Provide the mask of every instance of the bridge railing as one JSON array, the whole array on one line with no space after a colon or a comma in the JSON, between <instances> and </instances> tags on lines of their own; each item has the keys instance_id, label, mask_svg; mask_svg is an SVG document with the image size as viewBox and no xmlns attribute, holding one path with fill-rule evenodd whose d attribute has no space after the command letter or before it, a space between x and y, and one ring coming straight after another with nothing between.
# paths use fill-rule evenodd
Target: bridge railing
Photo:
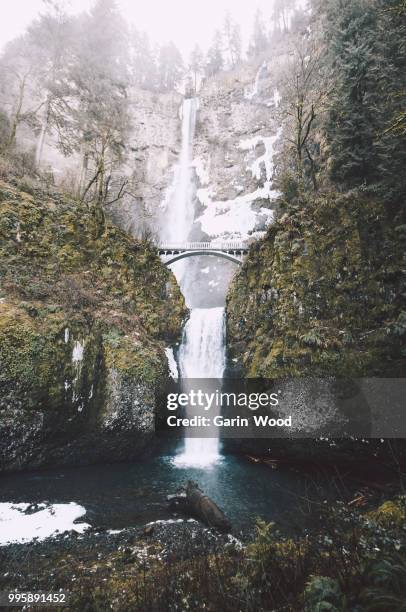
<instances>
[{"instance_id":1,"label":"bridge railing","mask_svg":"<svg viewBox=\"0 0 406 612\"><path fill-rule=\"evenodd\" d=\"M183 251L204 250L217 250L221 251L236 250L248 250L248 245L240 241L230 241L218 242L214 241L212 242L194 242L172 243L165 243L158 246L159 251L172 251L179 250Z\"/></svg>"}]
</instances>

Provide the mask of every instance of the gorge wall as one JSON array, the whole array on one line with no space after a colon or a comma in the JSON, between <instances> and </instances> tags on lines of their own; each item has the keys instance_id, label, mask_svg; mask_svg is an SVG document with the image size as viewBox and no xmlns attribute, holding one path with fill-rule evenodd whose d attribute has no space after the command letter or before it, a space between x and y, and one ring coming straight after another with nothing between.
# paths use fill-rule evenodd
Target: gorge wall
<instances>
[{"instance_id":1,"label":"gorge wall","mask_svg":"<svg viewBox=\"0 0 406 612\"><path fill-rule=\"evenodd\" d=\"M352 193L348 195L333 193L311 198L303 197L296 207L289 207L269 229L265 237L253 245L245 262L232 283L227 302L228 339L231 353L249 376L273 378L311 374L355 377L368 376L400 376L404 367L402 351L402 332L404 321L402 310L402 254L404 246L382 203L378 200Z\"/></svg>"},{"instance_id":2,"label":"gorge wall","mask_svg":"<svg viewBox=\"0 0 406 612\"><path fill-rule=\"evenodd\" d=\"M186 310L174 276L161 263L152 246L146 241L134 240L111 224L101 227L94 210L58 193L52 195L22 185L0 183L0 241L2 285L0 299L0 327L1 393L0 470L9 470L54 465L126 459L134 457L144 449L154 433L155 393L168 377L168 367L164 347L179 336Z\"/></svg>"}]
</instances>

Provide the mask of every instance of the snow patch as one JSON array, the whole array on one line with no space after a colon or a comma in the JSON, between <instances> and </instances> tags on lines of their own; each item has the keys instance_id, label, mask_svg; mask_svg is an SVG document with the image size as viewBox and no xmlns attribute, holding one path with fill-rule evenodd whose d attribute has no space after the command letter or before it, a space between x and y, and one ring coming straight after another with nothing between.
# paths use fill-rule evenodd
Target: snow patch
<instances>
[{"instance_id":1,"label":"snow patch","mask_svg":"<svg viewBox=\"0 0 406 612\"><path fill-rule=\"evenodd\" d=\"M273 211L267 208L261 207L259 211L252 209L252 205L256 200L263 199L275 199L279 194L271 189L271 184L267 182L264 187L243 196L239 196L233 200L221 201L212 201L208 190L198 190L197 195L202 204L206 205L206 210L195 222L200 222L202 230L209 235L214 237L223 236L235 239L246 239L255 228L259 215L265 215L265 225L271 223L274 215ZM203 195L199 192L204 191Z\"/></svg>"},{"instance_id":2,"label":"snow patch","mask_svg":"<svg viewBox=\"0 0 406 612\"><path fill-rule=\"evenodd\" d=\"M165 519L167 520L162 519L158 519L158 520L147 523L146 526L160 525L165 524L177 524L189 522L195 522L197 523L198 521L194 519Z\"/></svg>"},{"instance_id":3,"label":"snow patch","mask_svg":"<svg viewBox=\"0 0 406 612\"><path fill-rule=\"evenodd\" d=\"M83 362L84 346L80 341L76 341L73 348L72 355L72 363Z\"/></svg>"},{"instance_id":4,"label":"snow patch","mask_svg":"<svg viewBox=\"0 0 406 612\"><path fill-rule=\"evenodd\" d=\"M204 163L203 159L200 157L198 157L193 160L192 165L193 169L194 168L199 181L200 185L208 185L210 178L209 180L209 175Z\"/></svg>"},{"instance_id":5,"label":"snow patch","mask_svg":"<svg viewBox=\"0 0 406 612\"><path fill-rule=\"evenodd\" d=\"M246 239L250 236L259 235L257 227L261 217L261 230L273 221L274 212L266 207L252 209L254 204L259 200L273 201L281 194L273 188L272 182L274 173L273 157L275 152L275 145L282 133L281 127L273 136L258 136L241 140L238 145L239 150L247 151L248 171L260 182L263 170L265 168L266 179L262 187L258 187L254 192L239 195L233 199L222 201L216 201L213 189L209 186L197 189L197 198L206 209L195 222L200 222L202 231L213 237L223 236L232 239ZM265 149L263 154L258 157L255 156L256 147L262 143Z\"/></svg>"},{"instance_id":6,"label":"snow patch","mask_svg":"<svg viewBox=\"0 0 406 612\"><path fill-rule=\"evenodd\" d=\"M43 540L49 537L54 536L65 531L74 531L78 533L82 533L91 526L85 522L77 523L75 522L86 513L85 508L73 502L66 504L54 504L48 505L44 503L38 505L31 511L30 504L26 503L0 503L0 547L12 543L24 543L32 541L34 539Z\"/></svg>"},{"instance_id":7,"label":"snow patch","mask_svg":"<svg viewBox=\"0 0 406 612\"><path fill-rule=\"evenodd\" d=\"M237 550L242 550L244 547L243 543L237 538L231 534L228 534L228 542L234 546Z\"/></svg>"},{"instance_id":8,"label":"snow patch","mask_svg":"<svg viewBox=\"0 0 406 612\"><path fill-rule=\"evenodd\" d=\"M177 380L179 377L178 367L174 356L173 349L169 347L168 346L165 350L169 368L171 378L175 380Z\"/></svg>"},{"instance_id":9,"label":"snow patch","mask_svg":"<svg viewBox=\"0 0 406 612\"><path fill-rule=\"evenodd\" d=\"M68 328L65 328L64 333L64 340L65 344L68 343L70 334L70 332Z\"/></svg>"},{"instance_id":10,"label":"snow patch","mask_svg":"<svg viewBox=\"0 0 406 612\"><path fill-rule=\"evenodd\" d=\"M262 171L262 167L265 167L266 175L266 179L268 182L272 180L274 171L273 157L275 152L275 143L280 138L282 130L281 127L275 135L266 137L262 136L257 136L249 139L241 140L239 144L239 150L247 151L252 155L255 151L257 146L262 143L265 148L264 154L254 160L247 168L257 180L261 180Z\"/></svg>"}]
</instances>

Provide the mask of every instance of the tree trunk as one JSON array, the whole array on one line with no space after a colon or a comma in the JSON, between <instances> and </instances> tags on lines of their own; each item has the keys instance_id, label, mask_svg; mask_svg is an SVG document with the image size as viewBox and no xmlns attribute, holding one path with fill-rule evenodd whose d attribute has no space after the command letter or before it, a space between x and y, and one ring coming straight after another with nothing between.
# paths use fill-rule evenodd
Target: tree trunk
<instances>
[{"instance_id":1,"label":"tree trunk","mask_svg":"<svg viewBox=\"0 0 406 612\"><path fill-rule=\"evenodd\" d=\"M37 145L35 159L35 164L38 168L40 166L43 150L45 138L47 132L49 120L50 108L50 99L48 95L45 105L45 110Z\"/></svg>"},{"instance_id":2,"label":"tree trunk","mask_svg":"<svg viewBox=\"0 0 406 612\"><path fill-rule=\"evenodd\" d=\"M9 137L6 144L5 148L10 149L14 145L16 138L17 129L19 124L21 120L21 114L24 98L26 80L25 76L20 83L19 94L17 106L12 123Z\"/></svg>"},{"instance_id":3,"label":"tree trunk","mask_svg":"<svg viewBox=\"0 0 406 612\"><path fill-rule=\"evenodd\" d=\"M82 192L84 191L84 187L87 175L88 167L88 153L83 146L82 150L82 154L83 154L81 167L80 171L78 184L77 189L77 194L80 199L82 196Z\"/></svg>"}]
</instances>

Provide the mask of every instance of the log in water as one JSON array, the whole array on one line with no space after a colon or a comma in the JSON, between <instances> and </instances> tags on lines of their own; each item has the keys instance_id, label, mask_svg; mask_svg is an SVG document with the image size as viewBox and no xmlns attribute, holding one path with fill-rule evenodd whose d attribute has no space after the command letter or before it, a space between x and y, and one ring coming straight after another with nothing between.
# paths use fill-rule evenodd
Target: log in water
<instances>
[{"instance_id":1,"label":"log in water","mask_svg":"<svg viewBox=\"0 0 406 612\"><path fill-rule=\"evenodd\" d=\"M231 525L224 513L211 498L204 494L196 482L189 480L185 489L185 493L177 495L172 495L168 496L168 500L173 507L183 512L192 514L201 520L210 527L213 527L223 532L227 532L231 531Z\"/></svg>"}]
</instances>

